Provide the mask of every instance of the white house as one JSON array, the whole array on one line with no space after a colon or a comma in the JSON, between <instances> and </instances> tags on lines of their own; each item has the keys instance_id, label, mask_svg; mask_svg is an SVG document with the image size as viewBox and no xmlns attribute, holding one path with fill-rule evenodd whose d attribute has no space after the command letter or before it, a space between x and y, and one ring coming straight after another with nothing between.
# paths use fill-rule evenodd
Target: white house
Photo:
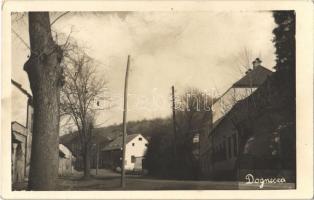
<instances>
[{"instance_id":1,"label":"white house","mask_svg":"<svg viewBox=\"0 0 314 200\"><path fill-rule=\"evenodd\" d=\"M65 146L63 144L59 144L59 168L58 173L60 176L64 176L72 174L74 172L73 163L75 160L76 159L75 156L73 156L72 152Z\"/></svg>"},{"instance_id":2,"label":"white house","mask_svg":"<svg viewBox=\"0 0 314 200\"><path fill-rule=\"evenodd\" d=\"M146 150L147 150L148 142L141 134L130 134L132 135L127 135L126 140L125 168L126 170L135 171L133 170L138 171L142 170L142 162L145 156ZM114 140L101 150L101 166L104 167L116 168L121 166L122 148L122 136L120 136Z\"/></svg>"}]
</instances>

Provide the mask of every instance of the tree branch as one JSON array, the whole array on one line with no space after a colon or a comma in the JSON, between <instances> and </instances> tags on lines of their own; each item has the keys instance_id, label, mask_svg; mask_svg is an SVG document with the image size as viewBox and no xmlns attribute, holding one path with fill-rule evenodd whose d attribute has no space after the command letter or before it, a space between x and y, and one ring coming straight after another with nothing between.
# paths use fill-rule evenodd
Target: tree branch
<instances>
[{"instance_id":1,"label":"tree branch","mask_svg":"<svg viewBox=\"0 0 314 200\"><path fill-rule=\"evenodd\" d=\"M50 26L51 26L58 20L62 17L70 12L71 11L68 11L61 14L61 15L56 18L53 22L51 22Z\"/></svg>"}]
</instances>

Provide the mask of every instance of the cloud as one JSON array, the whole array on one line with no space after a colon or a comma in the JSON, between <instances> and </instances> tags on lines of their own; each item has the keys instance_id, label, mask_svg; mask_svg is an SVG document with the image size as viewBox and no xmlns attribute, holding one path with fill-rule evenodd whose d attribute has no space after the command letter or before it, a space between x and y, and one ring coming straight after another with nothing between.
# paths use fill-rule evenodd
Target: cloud
<instances>
[{"instance_id":1,"label":"cloud","mask_svg":"<svg viewBox=\"0 0 314 200\"><path fill-rule=\"evenodd\" d=\"M275 65L274 47L271 41L273 36L272 31L275 25L270 12L203 12L136 12L78 13L70 14L54 25L54 30L68 34L72 25L74 29L73 37L88 48L89 54L103 64L98 69L100 76L105 75L109 81L108 86L111 92L117 96L123 94L123 89L127 55L131 54L131 70L129 82L129 92L150 99L153 90L157 91L159 96L168 98L171 86L175 85L177 93L182 93L186 87L196 87L202 90L210 90L217 87L221 93L240 77L239 70L239 56L245 47L252 53L252 59L260 56L265 67L271 68ZM161 108L151 107L151 111L130 111L129 120L136 120L170 115L169 105L165 105ZM21 48L21 44L13 39L13 56L18 57L13 67L14 71L23 72L15 65L20 65L26 58L26 51ZM108 123L121 122L121 111L113 109L103 114L100 119L109 118ZM138 104L138 99L133 98L129 100L130 107ZM24 33L28 31L20 29Z\"/></svg>"}]
</instances>

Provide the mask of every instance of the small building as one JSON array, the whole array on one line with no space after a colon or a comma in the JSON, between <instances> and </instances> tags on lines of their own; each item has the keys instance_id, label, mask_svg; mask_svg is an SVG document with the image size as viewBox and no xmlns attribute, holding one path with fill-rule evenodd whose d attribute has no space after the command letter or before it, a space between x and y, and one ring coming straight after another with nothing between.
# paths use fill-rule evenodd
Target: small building
<instances>
[{"instance_id":1,"label":"small building","mask_svg":"<svg viewBox=\"0 0 314 200\"><path fill-rule=\"evenodd\" d=\"M23 182L24 180L28 180L30 163L31 151L32 136L33 128L33 115L34 111L32 103L32 97L22 86L22 85L11 79L12 87L12 102L14 105L12 108L11 136L12 144L11 158L12 162L12 170L12 183ZM22 101L14 102L14 98L22 99ZM22 110L21 107L25 107Z\"/></svg>"},{"instance_id":2,"label":"small building","mask_svg":"<svg viewBox=\"0 0 314 200\"><path fill-rule=\"evenodd\" d=\"M22 125L17 122L13 122L11 123L12 133L12 182L14 183L19 182L23 182L25 178L26 170L26 151L27 135L26 128Z\"/></svg>"},{"instance_id":3,"label":"small building","mask_svg":"<svg viewBox=\"0 0 314 200\"><path fill-rule=\"evenodd\" d=\"M59 144L59 167L58 172L59 176L65 176L73 174L74 170L73 164L76 158L72 154L72 153L67 147L62 144Z\"/></svg>"},{"instance_id":4,"label":"small building","mask_svg":"<svg viewBox=\"0 0 314 200\"><path fill-rule=\"evenodd\" d=\"M11 152L11 160L12 184L23 182L28 180L29 176L30 163L32 142L33 124L34 110L32 102L32 95L25 90L22 85L15 81L11 79L12 87L12 102L18 106L12 107L12 111L11 134L12 151ZM73 172L72 162L76 159L69 150L64 145L60 144L59 147L59 174L62 175L68 174ZM14 102L14 98L22 99L18 102ZM20 109L23 107L24 105L24 109Z\"/></svg>"},{"instance_id":5,"label":"small building","mask_svg":"<svg viewBox=\"0 0 314 200\"><path fill-rule=\"evenodd\" d=\"M125 169L129 171L140 171L143 169L142 164L143 160L145 157L146 152L148 144L148 142L143 135L139 134L130 134L132 135L127 135L126 139L125 164ZM121 167L122 153L122 136L119 136L119 137L115 139L102 149L101 148L100 162L101 166L105 167L106 168L116 169L117 167Z\"/></svg>"}]
</instances>

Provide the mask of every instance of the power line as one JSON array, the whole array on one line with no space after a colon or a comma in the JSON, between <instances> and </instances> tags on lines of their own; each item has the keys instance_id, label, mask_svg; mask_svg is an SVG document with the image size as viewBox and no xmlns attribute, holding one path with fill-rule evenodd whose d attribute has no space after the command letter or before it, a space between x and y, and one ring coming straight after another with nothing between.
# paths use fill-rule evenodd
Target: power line
<instances>
[{"instance_id":1,"label":"power line","mask_svg":"<svg viewBox=\"0 0 314 200\"><path fill-rule=\"evenodd\" d=\"M17 39L18 37L22 43L30 50L31 50L30 46L26 43L24 39L12 28L11 27L12 32L16 35Z\"/></svg>"},{"instance_id":2,"label":"power line","mask_svg":"<svg viewBox=\"0 0 314 200\"><path fill-rule=\"evenodd\" d=\"M71 11L68 11L63 13L55 19L50 25L51 26L58 20L62 17L70 12Z\"/></svg>"}]
</instances>

